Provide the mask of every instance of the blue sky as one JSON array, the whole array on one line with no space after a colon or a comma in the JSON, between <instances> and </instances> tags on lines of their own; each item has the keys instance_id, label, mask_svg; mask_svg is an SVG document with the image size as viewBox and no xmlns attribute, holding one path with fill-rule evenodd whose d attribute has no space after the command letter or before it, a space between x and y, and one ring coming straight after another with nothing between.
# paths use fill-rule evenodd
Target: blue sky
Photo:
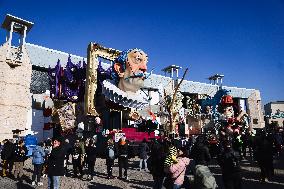
<instances>
[{"instance_id":1,"label":"blue sky","mask_svg":"<svg viewBox=\"0 0 284 189\"><path fill-rule=\"evenodd\" d=\"M184 0L171 1L159 0L131 1L127 0L89 1L82 0L78 1L70 1L0 0L0 18L2 21L7 13L17 16L35 23L27 38L27 42L62 51L86 57L86 50L90 41L98 42L107 47L123 50L136 47L144 50L149 55L149 64L148 69L154 68L154 73L161 73L161 69L172 64L190 68L186 79L201 82L208 82L207 77L216 73L225 74L224 85L245 88L259 89L264 103L284 99L284 0L200 0L196 1ZM0 43L4 42L6 33L2 28L0 34Z\"/></svg>"}]
</instances>

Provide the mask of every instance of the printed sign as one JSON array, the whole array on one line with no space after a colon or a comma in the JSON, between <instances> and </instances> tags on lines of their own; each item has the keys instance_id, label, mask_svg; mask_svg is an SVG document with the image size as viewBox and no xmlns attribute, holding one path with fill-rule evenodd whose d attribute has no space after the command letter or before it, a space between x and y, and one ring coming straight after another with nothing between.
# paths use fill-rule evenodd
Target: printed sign
<instances>
[{"instance_id":1,"label":"printed sign","mask_svg":"<svg viewBox=\"0 0 284 189\"><path fill-rule=\"evenodd\" d=\"M120 138L125 137L125 133L115 133L115 142L118 142Z\"/></svg>"}]
</instances>

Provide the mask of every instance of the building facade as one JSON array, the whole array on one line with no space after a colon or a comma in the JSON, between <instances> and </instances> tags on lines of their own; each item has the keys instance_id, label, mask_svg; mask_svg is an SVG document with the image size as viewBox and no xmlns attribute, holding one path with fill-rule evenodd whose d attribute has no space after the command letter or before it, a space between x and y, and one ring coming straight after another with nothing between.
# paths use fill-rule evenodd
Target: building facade
<instances>
[{"instance_id":1,"label":"building facade","mask_svg":"<svg viewBox=\"0 0 284 189\"><path fill-rule=\"evenodd\" d=\"M266 120L266 124L274 124L280 127L284 127L284 101L274 101L276 102L271 102L264 105L265 116Z\"/></svg>"}]
</instances>

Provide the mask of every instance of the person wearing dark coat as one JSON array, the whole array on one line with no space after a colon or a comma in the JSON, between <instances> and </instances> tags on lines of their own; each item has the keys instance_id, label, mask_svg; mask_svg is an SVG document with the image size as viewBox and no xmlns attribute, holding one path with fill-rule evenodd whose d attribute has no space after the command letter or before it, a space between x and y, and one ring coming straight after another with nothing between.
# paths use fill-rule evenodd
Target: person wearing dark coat
<instances>
[{"instance_id":1,"label":"person wearing dark coat","mask_svg":"<svg viewBox=\"0 0 284 189\"><path fill-rule=\"evenodd\" d=\"M65 154L66 150L64 148L62 144L63 143L63 139L60 137L53 139L53 148L48 159L48 164L47 162L48 170L48 189L59 189L60 183L60 176L63 176L65 172L64 167L64 162Z\"/></svg>"},{"instance_id":2,"label":"person wearing dark coat","mask_svg":"<svg viewBox=\"0 0 284 189\"><path fill-rule=\"evenodd\" d=\"M113 165L114 167L114 162L116 155L115 149L114 142L112 138L110 138L107 142L106 154L106 158L107 174L108 174L107 178L109 179L113 179L116 178L112 175Z\"/></svg>"},{"instance_id":3,"label":"person wearing dark coat","mask_svg":"<svg viewBox=\"0 0 284 189\"><path fill-rule=\"evenodd\" d=\"M274 138L275 145L277 156L280 156L281 151L283 143L283 139L282 138L281 133L277 132L273 134L273 138Z\"/></svg>"},{"instance_id":4,"label":"person wearing dark coat","mask_svg":"<svg viewBox=\"0 0 284 189\"><path fill-rule=\"evenodd\" d=\"M88 145L85 150L86 152L86 161L88 168L88 179L93 180L94 173L94 169L96 160L96 156L97 152L95 143L96 142L92 139L91 138L88 144Z\"/></svg>"},{"instance_id":5,"label":"person wearing dark coat","mask_svg":"<svg viewBox=\"0 0 284 189\"><path fill-rule=\"evenodd\" d=\"M192 148L191 156L195 161L196 165L207 165L211 159L211 155L210 154L209 149L206 144L206 140L204 136L199 136L196 142Z\"/></svg>"},{"instance_id":6,"label":"person wearing dark coat","mask_svg":"<svg viewBox=\"0 0 284 189\"><path fill-rule=\"evenodd\" d=\"M242 155L243 153L242 157L245 158L246 158L246 152L247 154L246 150L248 146L249 134L247 131L246 133L241 135L241 141L243 142L242 145Z\"/></svg>"},{"instance_id":7,"label":"person wearing dark coat","mask_svg":"<svg viewBox=\"0 0 284 189\"><path fill-rule=\"evenodd\" d=\"M79 143L79 141L78 139L75 143L71 153L72 157L72 161L74 174L74 177L78 177L78 172L80 173L80 177L84 176L83 175L83 169L81 161L82 157L82 150Z\"/></svg>"},{"instance_id":8,"label":"person wearing dark coat","mask_svg":"<svg viewBox=\"0 0 284 189\"><path fill-rule=\"evenodd\" d=\"M9 170L9 176L13 175L12 174L13 164L14 156L14 152L15 148L14 144L7 139L6 140L5 138L4 143L1 153L1 158L3 162L2 163L3 166L2 171L2 176L5 177L7 176L7 170Z\"/></svg>"},{"instance_id":9,"label":"person wearing dark coat","mask_svg":"<svg viewBox=\"0 0 284 189\"><path fill-rule=\"evenodd\" d=\"M66 156L65 154L65 158L64 164L65 172L65 176L69 176L68 167L69 158L71 154L73 149L71 144L70 143L68 139L67 138L64 142L64 147Z\"/></svg>"},{"instance_id":10,"label":"person wearing dark coat","mask_svg":"<svg viewBox=\"0 0 284 189\"><path fill-rule=\"evenodd\" d=\"M142 142L139 146L139 156L140 160L139 167L140 172L142 169L142 165L144 160L145 170L148 171L147 164L147 160L148 156L147 154L149 151L149 147L145 138L144 138Z\"/></svg>"},{"instance_id":11,"label":"person wearing dark coat","mask_svg":"<svg viewBox=\"0 0 284 189\"><path fill-rule=\"evenodd\" d=\"M155 140L151 150L150 156L148 160L149 164L148 167L153 177L154 183L153 189L161 189L163 186L163 181L165 176L164 167L164 163L166 155L165 150L162 144Z\"/></svg>"},{"instance_id":12,"label":"person wearing dark coat","mask_svg":"<svg viewBox=\"0 0 284 189\"><path fill-rule=\"evenodd\" d=\"M23 172L24 162L27 158L28 151L25 145L23 140L19 140L17 145L15 146L14 159L14 177L17 179L22 180Z\"/></svg>"},{"instance_id":13,"label":"person wearing dark coat","mask_svg":"<svg viewBox=\"0 0 284 189\"><path fill-rule=\"evenodd\" d=\"M270 179L273 174L273 142L269 136L266 136L266 135L265 131L260 131L256 137L255 141L256 145L255 153L256 159L261 170L261 179L259 179L263 182L267 182L269 178Z\"/></svg>"},{"instance_id":14,"label":"person wearing dark coat","mask_svg":"<svg viewBox=\"0 0 284 189\"><path fill-rule=\"evenodd\" d=\"M121 137L123 138L120 138L117 150L118 154L119 173L119 179L122 179L122 169L124 169L124 177L127 181L128 179L127 175L128 163L128 145L125 140L125 137Z\"/></svg>"},{"instance_id":15,"label":"person wearing dark coat","mask_svg":"<svg viewBox=\"0 0 284 189\"><path fill-rule=\"evenodd\" d=\"M242 181L240 163L240 156L239 152L233 150L232 145L230 140L225 140L223 145L224 149L222 151L218 156L218 162L221 168L222 172L223 184L224 182L225 189L242 189Z\"/></svg>"}]
</instances>

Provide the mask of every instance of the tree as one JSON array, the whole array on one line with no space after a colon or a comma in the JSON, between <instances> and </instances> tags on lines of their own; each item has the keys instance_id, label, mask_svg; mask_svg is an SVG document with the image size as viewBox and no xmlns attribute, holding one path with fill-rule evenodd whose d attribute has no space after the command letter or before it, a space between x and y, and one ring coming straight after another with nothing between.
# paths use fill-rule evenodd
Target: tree
<instances>
[{"instance_id":1,"label":"tree","mask_svg":"<svg viewBox=\"0 0 284 189\"><path fill-rule=\"evenodd\" d=\"M170 127L170 131L172 132L174 128L174 124L173 124L175 120L177 115L178 115L178 112L182 106L183 105L182 100L183 96L179 91L180 86L183 81L188 70L188 68L186 68L186 69L182 77L182 78L174 89L173 92L173 94L167 94L166 90L164 88L165 107L167 111L169 114Z\"/></svg>"}]
</instances>

